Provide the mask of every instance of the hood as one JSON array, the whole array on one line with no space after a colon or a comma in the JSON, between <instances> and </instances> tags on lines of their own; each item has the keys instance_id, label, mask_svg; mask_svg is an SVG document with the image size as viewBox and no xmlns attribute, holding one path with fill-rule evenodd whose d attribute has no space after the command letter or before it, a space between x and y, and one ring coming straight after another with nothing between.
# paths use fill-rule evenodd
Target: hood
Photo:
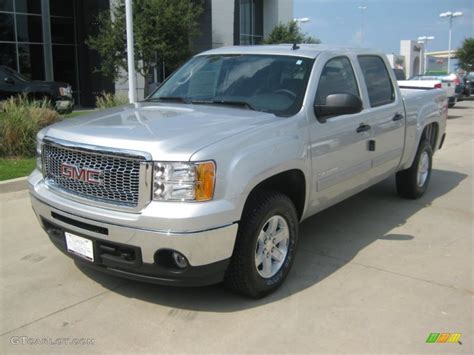
<instances>
[{"instance_id":1,"label":"hood","mask_svg":"<svg viewBox=\"0 0 474 355\"><path fill-rule=\"evenodd\" d=\"M278 118L271 114L236 108L218 106L179 104L147 103L139 103L135 105L128 105L70 119L55 124L42 131L41 135L73 142L111 148L127 149L150 153L154 160L187 161L193 153L203 148L226 138L267 123L273 122Z\"/></svg>"}]
</instances>

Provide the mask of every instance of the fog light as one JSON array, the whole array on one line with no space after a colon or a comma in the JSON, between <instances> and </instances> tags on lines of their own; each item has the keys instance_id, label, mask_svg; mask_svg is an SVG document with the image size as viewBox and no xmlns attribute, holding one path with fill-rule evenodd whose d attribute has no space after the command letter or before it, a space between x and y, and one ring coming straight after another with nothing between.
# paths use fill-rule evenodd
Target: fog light
<instances>
[{"instance_id":1,"label":"fog light","mask_svg":"<svg viewBox=\"0 0 474 355\"><path fill-rule=\"evenodd\" d=\"M182 269L186 268L188 266L188 262L185 256L178 252L174 251L172 253L172 257L176 266L177 266Z\"/></svg>"}]
</instances>

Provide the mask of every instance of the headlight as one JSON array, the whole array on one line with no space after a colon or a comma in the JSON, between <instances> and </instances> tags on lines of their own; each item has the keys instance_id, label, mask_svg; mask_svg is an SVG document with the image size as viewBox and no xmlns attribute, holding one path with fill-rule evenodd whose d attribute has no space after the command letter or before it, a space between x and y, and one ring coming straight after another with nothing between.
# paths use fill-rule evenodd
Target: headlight
<instances>
[{"instance_id":1,"label":"headlight","mask_svg":"<svg viewBox=\"0 0 474 355\"><path fill-rule=\"evenodd\" d=\"M159 201L207 201L213 199L215 179L215 164L211 161L194 163L188 162L154 162L154 169L153 199Z\"/></svg>"},{"instance_id":2,"label":"headlight","mask_svg":"<svg viewBox=\"0 0 474 355\"><path fill-rule=\"evenodd\" d=\"M43 144L41 140L39 139L37 139L36 148L36 168L40 171L42 171L42 148Z\"/></svg>"},{"instance_id":3,"label":"headlight","mask_svg":"<svg viewBox=\"0 0 474 355\"><path fill-rule=\"evenodd\" d=\"M59 88L60 96L69 96L71 95L71 91L72 91L70 86L66 87L61 87Z\"/></svg>"}]
</instances>

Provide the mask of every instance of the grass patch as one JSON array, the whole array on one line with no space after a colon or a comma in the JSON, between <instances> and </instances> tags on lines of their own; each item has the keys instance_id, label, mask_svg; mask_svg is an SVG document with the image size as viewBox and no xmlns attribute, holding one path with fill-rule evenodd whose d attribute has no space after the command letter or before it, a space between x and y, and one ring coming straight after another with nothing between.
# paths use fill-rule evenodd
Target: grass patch
<instances>
[{"instance_id":1,"label":"grass patch","mask_svg":"<svg viewBox=\"0 0 474 355\"><path fill-rule=\"evenodd\" d=\"M35 167L36 162L36 158L0 158L0 181L12 179L29 175L33 171Z\"/></svg>"},{"instance_id":2,"label":"grass patch","mask_svg":"<svg viewBox=\"0 0 474 355\"><path fill-rule=\"evenodd\" d=\"M58 113L52 109L49 101L31 101L25 96L21 96L8 99L0 103L0 156L5 158L10 157L34 157L36 150L36 135L39 130L47 126L60 120Z\"/></svg>"},{"instance_id":3,"label":"grass patch","mask_svg":"<svg viewBox=\"0 0 474 355\"><path fill-rule=\"evenodd\" d=\"M128 99L125 95L121 94L115 94L103 92L98 96L96 98L96 107L99 109L105 109L118 106L125 105L129 103Z\"/></svg>"}]
</instances>

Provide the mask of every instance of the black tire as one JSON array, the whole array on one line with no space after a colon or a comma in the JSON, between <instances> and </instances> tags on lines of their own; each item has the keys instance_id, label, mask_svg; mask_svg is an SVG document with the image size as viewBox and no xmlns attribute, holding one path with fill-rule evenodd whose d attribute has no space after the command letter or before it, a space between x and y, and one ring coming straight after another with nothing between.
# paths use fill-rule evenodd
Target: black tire
<instances>
[{"instance_id":1,"label":"black tire","mask_svg":"<svg viewBox=\"0 0 474 355\"><path fill-rule=\"evenodd\" d=\"M426 191L430 181L432 166L432 161L433 151L430 142L424 139L419 146L413 163L411 167L396 174L396 184L398 193L404 198L417 199L421 197ZM418 172L420 160L425 151L428 156L429 162L428 169L428 173L426 178L421 186L418 182Z\"/></svg>"},{"instance_id":2,"label":"black tire","mask_svg":"<svg viewBox=\"0 0 474 355\"><path fill-rule=\"evenodd\" d=\"M295 207L291 200L285 195L281 193L273 191L260 191L252 193L247 202L240 222L235 245L232 257L224 279L224 285L231 290L242 295L257 299L265 296L276 290L283 282L290 270L293 263L296 251L298 239L298 227L299 223ZM274 276L267 278L263 278L259 273L255 261L255 256L258 236L260 232L264 227L266 223L273 216L282 216L288 226L289 232L288 251L281 267Z\"/></svg>"}]
</instances>

